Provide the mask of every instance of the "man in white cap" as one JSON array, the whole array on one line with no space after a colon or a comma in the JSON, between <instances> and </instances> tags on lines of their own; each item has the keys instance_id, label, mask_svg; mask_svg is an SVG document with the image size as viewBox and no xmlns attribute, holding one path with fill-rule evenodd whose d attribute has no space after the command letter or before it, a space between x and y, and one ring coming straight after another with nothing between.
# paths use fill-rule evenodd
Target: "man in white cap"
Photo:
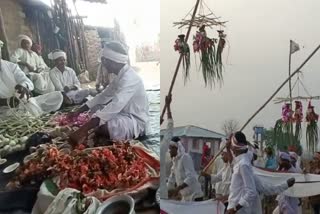
<instances>
[{"instance_id":1,"label":"man in white cap","mask_svg":"<svg viewBox=\"0 0 320 214\"><path fill-rule=\"evenodd\" d=\"M86 97L90 96L90 90L86 89L80 89L80 82L76 75L75 71L71 68L66 66L66 53L61 50L55 50L48 55L49 60L54 60L55 66L50 72L50 77L52 82L55 87L55 90L63 93L64 97L64 104L68 105L79 104L83 103Z\"/></svg>"},{"instance_id":2,"label":"man in white cap","mask_svg":"<svg viewBox=\"0 0 320 214\"><path fill-rule=\"evenodd\" d=\"M88 131L95 128L95 135L104 138L115 140L128 140L137 138L145 134L148 121L148 111L149 107L147 95L142 80L134 70L128 64L128 55L124 47L119 42L109 42L104 48L101 58L102 63L108 71L117 75L117 76L106 89L84 105L76 112L71 115L90 110L95 113L90 121L75 132L69 136L71 142L77 143L88 136Z\"/></svg>"},{"instance_id":3,"label":"man in white cap","mask_svg":"<svg viewBox=\"0 0 320 214\"><path fill-rule=\"evenodd\" d=\"M248 157L248 143L245 136L242 132L236 132L231 138L231 150L234 156L234 164L232 178L231 177L230 194L228 200L227 214L239 213L248 214L254 214L261 213L262 210L254 210L259 202L260 198L256 188L251 162Z\"/></svg>"},{"instance_id":4,"label":"man in white cap","mask_svg":"<svg viewBox=\"0 0 320 214\"><path fill-rule=\"evenodd\" d=\"M9 111L9 107L16 107L27 111L35 116L38 116L43 113L49 113L58 110L61 106L63 98L60 93L53 92L46 95L39 96L34 98L30 98L30 91L32 91L34 87L31 81L27 77L24 72L20 69L18 65L1 59L1 56L0 59L0 116L2 119L8 116ZM24 105L20 105L20 101L24 101ZM19 95L17 98L17 94Z\"/></svg>"},{"instance_id":5,"label":"man in white cap","mask_svg":"<svg viewBox=\"0 0 320 214\"><path fill-rule=\"evenodd\" d=\"M303 173L303 171L297 163L298 159L298 157L297 153L293 152L289 152L290 157L292 166L296 169L296 172L301 173Z\"/></svg>"},{"instance_id":6,"label":"man in white cap","mask_svg":"<svg viewBox=\"0 0 320 214\"><path fill-rule=\"evenodd\" d=\"M203 193L201 189L201 185L198 180L198 176L195 171L193 162L191 156L185 152L185 150L178 137L173 137L169 145L169 150L173 163L171 171L167 184L169 191L169 196L177 196L180 194L182 198L182 201L203 201Z\"/></svg>"},{"instance_id":7,"label":"man in white cap","mask_svg":"<svg viewBox=\"0 0 320 214\"><path fill-rule=\"evenodd\" d=\"M28 75L32 72L36 72L37 73L41 72L44 68L41 64L40 60L38 56L35 52L31 50L32 45L32 41L31 38L25 35L19 35L18 38L18 47L12 55L10 60L14 63L17 63L24 72Z\"/></svg>"}]
</instances>

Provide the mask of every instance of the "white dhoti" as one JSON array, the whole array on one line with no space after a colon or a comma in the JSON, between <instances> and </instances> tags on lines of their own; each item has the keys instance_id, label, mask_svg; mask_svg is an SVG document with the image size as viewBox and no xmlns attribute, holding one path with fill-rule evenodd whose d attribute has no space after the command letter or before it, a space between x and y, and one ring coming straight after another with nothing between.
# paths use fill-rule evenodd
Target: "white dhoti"
<instances>
[{"instance_id":1,"label":"white dhoti","mask_svg":"<svg viewBox=\"0 0 320 214\"><path fill-rule=\"evenodd\" d=\"M90 95L94 95L94 91L96 90L88 89L79 89L81 90L77 90L69 91L70 92L66 93L67 97L71 100L76 104L79 104L83 102L85 98L86 98Z\"/></svg>"},{"instance_id":2,"label":"white dhoti","mask_svg":"<svg viewBox=\"0 0 320 214\"><path fill-rule=\"evenodd\" d=\"M49 72L43 71L45 72L37 73L29 73L30 77L34 85L34 91L39 94L45 94L56 91L55 90L55 87L52 82L50 78Z\"/></svg>"},{"instance_id":3,"label":"white dhoti","mask_svg":"<svg viewBox=\"0 0 320 214\"><path fill-rule=\"evenodd\" d=\"M117 115L117 116L109 121L108 122L108 130L110 137L110 139L119 140L124 140L133 139L140 136L135 136L134 131L134 125L135 121L129 116L123 115Z\"/></svg>"},{"instance_id":4,"label":"white dhoti","mask_svg":"<svg viewBox=\"0 0 320 214\"><path fill-rule=\"evenodd\" d=\"M50 92L52 93L48 93L48 94L30 98L27 103L22 103L17 106L17 110L20 110L25 111L36 117L40 116L44 114L56 111L61 107L63 100L63 95L59 92ZM9 107L4 106L0 108L0 119L4 119L12 114Z\"/></svg>"}]
</instances>

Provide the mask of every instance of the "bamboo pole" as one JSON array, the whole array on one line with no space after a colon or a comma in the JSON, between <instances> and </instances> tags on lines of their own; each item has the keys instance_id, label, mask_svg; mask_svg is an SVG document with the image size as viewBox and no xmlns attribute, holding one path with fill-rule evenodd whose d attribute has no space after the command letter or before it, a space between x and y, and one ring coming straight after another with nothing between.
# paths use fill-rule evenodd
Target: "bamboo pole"
<instances>
[{"instance_id":1,"label":"bamboo pole","mask_svg":"<svg viewBox=\"0 0 320 214\"><path fill-rule=\"evenodd\" d=\"M8 46L8 40L5 28L4 21L1 8L0 9L0 38L4 43L4 44L2 48L3 52L2 50L2 55L3 59L8 60L9 60L10 56Z\"/></svg>"},{"instance_id":2,"label":"bamboo pole","mask_svg":"<svg viewBox=\"0 0 320 214\"><path fill-rule=\"evenodd\" d=\"M180 54L180 56L178 62L176 66L175 72L169 89L168 96L171 95L176 78L180 67L181 61L182 63L183 54ZM197 0L192 16L188 30L185 38L185 42L187 42L191 31L193 22L195 18L199 4L200 4L200 0ZM163 119L164 115L166 111L166 103L165 105L162 112L160 119L160 126Z\"/></svg>"},{"instance_id":3,"label":"bamboo pole","mask_svg":"<svg viewBox=\"0 0 320 214\"><path fill-rule=\"evenodd\" d=\"M265 108L265 107L273 98L283 87L289 80L291 78L298 73L299 73L300 69L309 61L320 48L320 45L318 45L315 50L311 53L295 71L281 84L271 96L272 97L268 98L266 102L253 114L241 128L240 131L242 131L261 110ZM222 152L226 147L225 145L217 154L214 158L210 160L210 161L207 165L203 170L203 172L207 172L208 168L209 169L216 159Z\"/></svg>"}]
</instances>

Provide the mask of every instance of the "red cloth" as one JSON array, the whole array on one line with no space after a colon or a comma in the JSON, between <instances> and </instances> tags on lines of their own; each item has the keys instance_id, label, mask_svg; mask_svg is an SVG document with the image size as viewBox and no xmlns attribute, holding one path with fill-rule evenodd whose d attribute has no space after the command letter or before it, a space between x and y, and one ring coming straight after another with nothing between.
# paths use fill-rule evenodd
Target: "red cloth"
<instances>
[{"instance_id":1,"label":"red cloth","mask_svg":"<svg viewBox=\"0 0 320 214\"><path fill-rule=\"evenodd\" d=\"M203 150L201 161L201 165L204 166L206 166L208 163L210 159L210 156L208 155L207 154L208 151L210 151L210 148L206 145L204 145Z\"/></svg>"}]
</instances>

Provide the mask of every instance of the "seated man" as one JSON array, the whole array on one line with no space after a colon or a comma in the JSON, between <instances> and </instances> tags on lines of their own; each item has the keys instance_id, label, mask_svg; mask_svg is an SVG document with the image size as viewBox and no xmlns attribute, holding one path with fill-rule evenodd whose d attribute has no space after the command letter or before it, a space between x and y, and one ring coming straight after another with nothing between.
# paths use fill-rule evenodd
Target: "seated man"
<instances>
[{"instance_id":1,"label":"seated man","mask_svg":"<svg viewBox=\"0 0 320 214\"><path fill-rule=\"evenodd\" d=\"M44 113L49 113L58 110L61 106L63 99L62 93L53 92L46 95L39 96L34 98L30 98L30 92L34 87L32 83L26 76L24 72L20 69L18 65L4 60L0 59L0 118L4 118L8 115L10 107L17 107L26 111L27 111L35 116L38 116ZM25 102L23 105L19 105L21 101L25 99L29 102ZM19 96L20 97L16 97L18 92ZM2 43L0 40L0 44Z\"/></svg>"},{"instance_id":2,"label":"seated man","mask_svg":"<svg viewBox=\"0 0 320 214\"><path fill-rule=\"evenodd\" d=\"M39 58L37 54L31 50L32 45L32 41L28 36L24 35L19 35L18 37L19 47L12 55L10 60L14 63L16 63L20 66L21 70L25 72L25 74L29 75L29 73L34 72L38 73L44 69L42 66L40 66Z\"/></svg>"},{"instance_id":3,"label":"seated man","mask_svg":"<svg viewBox=\"0 0 320 214\"><path fill-rule=\"evenodd\" d=\"M34 89L35 88L33 93L36 94L40 95L49 93L55 91L55 88L52 82L49 74L50 68L47 66L42 57L41 54L42 49L40 45L34 43L32 46L31 50L35 52L37 54L39 63L38 65L41 70L41 72L39 73L30 73L30 78L32 81L34 85Z\"/></svg>"},{"instance_id":4,"label":"seated man","mask_svg":"<svg viewBox=\"0 0 320 214\"><path fill-rule=\"evenodd\" d=\"M148 119L148 99L142 80L132 68L128 64L128 55L122 45L117 42L111 42L104 47L101 58L102 63L108 71L117 75L117 76L106 89L80 108L75 114L90 110L92 112L96 112L91 120L77 131L70 135L70 141L76 143L88 136L87 135L89 130L96 128L96 135L113 140L128 140L137 138L145 133Z\"/></svg>"},{"instance_id":5,"label":"seated man","mask_svg":"<svg viewBox=\"0 0 320 214\"><path fill-rule=\"evenodd\" d=\"M50 77L52 81L56 91L61 91L64 96L64 103L70 105L75 104L79 104L83 103L86 97L90 95L90 89L80 89L80 82L77 77L75 72L73 69L66 66L66 53L60 50L55 50L48 55L48 58L54 61L55 66L50 72Z\"/></svg>"}]
</instances>

